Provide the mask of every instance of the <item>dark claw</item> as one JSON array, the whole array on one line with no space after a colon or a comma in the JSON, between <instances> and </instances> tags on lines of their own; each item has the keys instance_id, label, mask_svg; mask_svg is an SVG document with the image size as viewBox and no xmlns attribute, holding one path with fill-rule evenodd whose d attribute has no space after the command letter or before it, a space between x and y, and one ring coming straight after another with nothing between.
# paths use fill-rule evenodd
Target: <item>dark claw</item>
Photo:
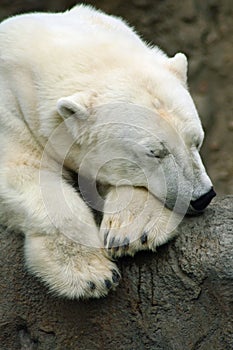
<instances>
[{"instance_id":1,"label":"dark claw","mask_svg":"<svg viewBox=\"0 0 233 350\"><path fill-rule=\"evenodd\" d=\"M115 237L112 237L109 242L108 248L110 249L114 247Z\"/></svg>"},{"instance_id":2,"label":"dark claw","mask_svg":"<svg viewBox=\"0 0 233 350\"><path fill-rule=\"evenodd\" d=\"M147 243L147 238L148 240L147 234L145 231L141 237L141 244L143 244L143 245Z\"/></svg>"},{"instance_id":3,"label":"dark claw","mask_svg":"<svg viewBox=\"0 0 233 350\"><path fill-rule=\"evenodd\" d=\"M106 279L104 282L107 289L109 290L111 288L112 284L110 280Z\"/></svg>"},{"instance_id":4,"label":"dark claw","mask_svg":"<svg viewBox=\"0 0 233 350\"><path fill-rule=\"evenodd\" d=\"M115 242L115 244L113 248L115 253L119 250L120 243L120 239L116 239Z\"/></svg>"},{"instance_id":5,"label":"dark claw","mask_svg":"<svg viewBox=\"0 0 233 350\"><path fill-rule=\"evenodd\" d=\"M118 245L114 247L114 253L116 253L119 249L119 245Z\"/></svg>"},{"instance_id":6,"label":"dark claw","mask_svg":"<svg viewBox=\"0 0 233 350\"><path fill-rule=\"evenodd\" d=\"M118 283L118 282L120 279L120 275L116 270L112 270L112 279L113 283Z\"/></svg>"},{"instance_id":7,"label":"dark claw","mask_svg":"<svg viewBox=\"0 0 233 350\"><path fill-rule=\"evenodd\" d=\"M88 283L89 287L92 291L96 289L96 287L95 283L94 283L90 281Z\"/></svg>"},{"instance_id":8,"label":"dark claw","mask_svg":"<svg viewBox=\"0 0 233 350\"><path fill-rule=\"evenodd\" d=\"M107 239L109 234L109 230L107 230L104 234L104 246L108 245L107 244Z\"/></svg>"},{"instance_id":9,"label":"dark claw","mask_svg":"<svg viewBox=\"0 0 233 350\"><path fill-rule=\"evenodd\" d=\"M129 241L130 243L129 238L126 237L123 241L122 245L122 249L127 250L128 250L129 246Z\"/></svg>"}]
</instances>

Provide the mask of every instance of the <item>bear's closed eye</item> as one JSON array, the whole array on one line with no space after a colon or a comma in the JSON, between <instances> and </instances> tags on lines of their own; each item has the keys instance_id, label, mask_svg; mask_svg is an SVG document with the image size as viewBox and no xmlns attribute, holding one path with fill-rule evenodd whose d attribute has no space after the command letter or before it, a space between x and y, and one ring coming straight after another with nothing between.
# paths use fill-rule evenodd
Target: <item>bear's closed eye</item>
<instances>
[{"instance_id":1,"label":"bear's closed eye","mask_svg":"<svg viewBox=\"0 0 233 350\"><path fill-rule=\"evenodd\" d=\"M167 149L166 148L162 148L164 149L156 150L151 149L145 154L149 157L154 158L161 159L168 155L169 153Z\"/></svg>"},{"instance_id":2,"label":"bear's closed eye","mask_svg":"<svg viewBox=\"0 0 233 350\"><path fill-rule=\"evenodd\" d=\"M161 158L161 154L160 154L153 150L151 150L147 153L146 154L147 156L152 158L156 158L160 159Z\"/></svg>"}]
</instances>

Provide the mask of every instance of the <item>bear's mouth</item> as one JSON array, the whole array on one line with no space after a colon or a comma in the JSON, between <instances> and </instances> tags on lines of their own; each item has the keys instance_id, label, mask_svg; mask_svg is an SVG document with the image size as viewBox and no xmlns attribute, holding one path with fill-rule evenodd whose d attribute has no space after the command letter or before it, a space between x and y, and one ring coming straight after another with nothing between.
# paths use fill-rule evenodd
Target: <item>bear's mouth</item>
<instances>
[{"instance_id":1,"label":"bear's mouth","mask_svg":"<svg viewBox=\"0 0 233 350\"><path fill-rule=\"evenodd\" d=\"M204 213L205 209L198 211L194 209L193 208L190 204L189 208L188 208L186 213L185 216L189 217L198 216L202 215Z\"/></svg>"}]
</instances>

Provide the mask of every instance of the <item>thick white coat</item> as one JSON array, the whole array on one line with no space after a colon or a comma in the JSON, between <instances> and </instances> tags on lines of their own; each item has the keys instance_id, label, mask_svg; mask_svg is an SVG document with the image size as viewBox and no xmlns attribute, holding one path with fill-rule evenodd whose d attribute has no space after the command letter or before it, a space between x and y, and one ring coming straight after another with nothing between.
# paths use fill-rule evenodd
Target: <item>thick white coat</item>
<instances>
[{"instance_id":1,"label":"thick white coat","mask_svg":"<svg viewBox=\"0 0 233 350\"><path fill-rule=\"evenodd\" d=\"M209 190L212 185L199 156L199 151L204 135L198 115L186 85L187 59L181 52L169 59L159 48L146 45L132 29L120 19L81 5L65 13L49 14L39 13L16 16L4 21L0 25L0 211L1 220L25 233L25 253L28 267L39 276L57 293L70 297L98 297L104 295L118 283L118 269L103 249L103 245L109 247L112 255L133 254L139 249L154 249L172 236L179 219L178 215L163 207L162 201L169 207L185 211L189 206L189 202L198 198ZM94 180L111 187L104 203L100 197L95 203L97 210L104 206L104 215L100 231L95 222L91 210L70 184L70 169L80 175L81 192L86 190L84 179L89 178L92 184ZM114 249L113 240L123 245L118 249ZM147 233L146 241L142 239L145 229Z\"/></svg>"}]
</instances>

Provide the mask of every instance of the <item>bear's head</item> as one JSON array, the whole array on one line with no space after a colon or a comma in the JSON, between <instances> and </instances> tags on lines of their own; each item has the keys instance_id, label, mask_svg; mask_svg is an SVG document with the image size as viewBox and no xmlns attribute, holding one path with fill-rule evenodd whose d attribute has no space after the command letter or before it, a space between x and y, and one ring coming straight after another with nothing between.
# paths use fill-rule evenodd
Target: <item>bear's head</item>
<instances>
[{"instance_id":1,"label":"bear's head","mask_svg":"<svg viewBox=\"0 0 233 350\"><path fill-rule=\"evenodd\" d=\"M82 176L86 176L96 180L101 183L110 185L129 184L145 187L158 198L165 203L167 207L183 213L187 211L191 213L200 212L205 209L215 195L211 181L206 172L199 153L204 137L204 133L195 106L186 86L187 66L187 60L184 54L179 53L172 58L163 57L155 64L150 62L142 67L139 62L132 64L127 71L118 68L101 77L100 87L87 92L77 92L70 96L59 99L57 105L57 111L64 120L66 127L72 135L76 147L73 148L72 158L77 160L76 168Z\"/></svg>"}]
</instances>

